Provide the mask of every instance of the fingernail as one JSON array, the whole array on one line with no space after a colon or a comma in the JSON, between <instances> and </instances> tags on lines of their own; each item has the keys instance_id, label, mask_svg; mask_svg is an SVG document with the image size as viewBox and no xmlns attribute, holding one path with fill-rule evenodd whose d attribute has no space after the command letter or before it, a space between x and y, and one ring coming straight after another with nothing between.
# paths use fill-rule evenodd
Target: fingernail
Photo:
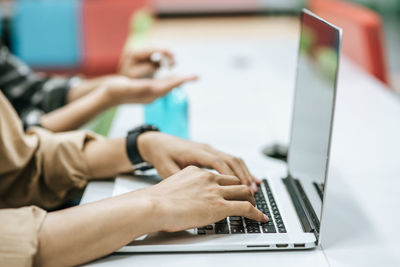
<instances>
[{"instance_id":1,"label":"fingernail","mask_svg":"<svg viewBox=\"0 0 400 267\"><path fill-rule=\"evenodd\" d=\"M269 220L268 216L264 214L264 218L267 223Z\"/></svg>"},{"instance_id":2,"label":"fingernail","mask_svg":"<svg viewBox=\"0 0 400 267\"><path fill-rule=\"evenodd\" d=\"M252 188L254 192L257 192L258 191L258 187L257 187L256 183L253 182L251 185Z\"/></svg>"}]
</instances>

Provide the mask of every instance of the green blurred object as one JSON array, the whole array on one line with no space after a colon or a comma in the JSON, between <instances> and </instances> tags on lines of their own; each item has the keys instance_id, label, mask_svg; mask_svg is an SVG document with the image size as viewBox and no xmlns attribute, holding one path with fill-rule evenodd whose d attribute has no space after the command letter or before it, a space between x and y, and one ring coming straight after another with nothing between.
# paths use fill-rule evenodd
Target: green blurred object
<instances>
[{"instance_id":1,"label":"green blurred object","mask_svg":"<svg viewBox=\"0 0 400 267\"><path fill-rule=\"evenodd\" d=\"M382 14L383 15L390 15L396 13L400 13L400 1L398 0L386 0L382 1L376 0L351 0L352 2L360 4L368 7Z\"/></svg>"},{"instance_id":2,"label":"green blurred object","mask_svg":"<svg viewBox=\"0 0 400 267\"><path fill-rule=\"evenodd\" d=\"M147 38L149 32L152 24L153 22L153 16L150 10L149 10L145 8L139 10L133 14L131 21L131 32L128 38L127 45L128 48L132 48L136 49L138 48L142 48L146 46Z\"/></svg>"},{"instance_id":3,"label":"green blurred object","mask_svg":"<svg viewBox=\"0 0 400 267\"><path fill-rule=\"evenodd\" d=\"M318 70L322 73L321 77L323 77L328 80L329 83L334 83L334 82L336 78L335 71L337 68L337 59L338 57L337 52L330 47L328 46L322 46L317 49L316 54L316 58L319 66Z\"/></svg>"},{"instance_id":4,"label":"green blurred object","mask_svg":"<svg viewBox=\"0 0 400 267\"><path fill-rule=\"evenodd\" d=\"M113 120L117 111L117 107L108 110L104 112L99 115L82 127L84 129L90 130L96 133L104 136L108 136L110 130L112 125Z\"/></svg>"}]
</instances>

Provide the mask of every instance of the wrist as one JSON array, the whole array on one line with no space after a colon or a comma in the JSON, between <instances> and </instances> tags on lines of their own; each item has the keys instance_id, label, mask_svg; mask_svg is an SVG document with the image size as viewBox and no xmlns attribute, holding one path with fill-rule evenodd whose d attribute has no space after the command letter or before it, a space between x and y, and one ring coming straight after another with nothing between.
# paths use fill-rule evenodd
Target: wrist
<instances>
[{"instance_id":1,"label":"wrist","mask_svg":"<svg viewBox=\"0 0 400 267\"><path fill-rule=\"evenodd\" d=\"M112 86L106 82L103 82L99 87L97 91L99 92L99 97L102 104L106 109L111 108L118 105L119 103L115 97L113 97L112 92Z\"/></svg>"},{"instance_id":2,"label":"wrist","mask_svg":"<svg viewBox=\"0 0 400 267\"><path fill-rule=\"evenodd\" d=\"M165 225L165 219L167 219L168 213L162 204L163 200L158 196L157 192L154 192L154 186L141 190L131 192L127 194L130 200L130 207L136 207L138 212L140 213L140 217L142 222L147 222L138 226L143 229L136 229L141 231L141 235L159 231L164 231Z\"/></svg>"},{"instance_id":3,"label":"wrist","mask_svg":"<svg viewBox=\"0 0 400 267\"><path fill-rule=\"evenodd\" d=\"M155 140L161 133L159 132L154 131L151 131L140 134L137 139L137 143L138 151L144 161L149 163L153 165L151 154L152 150L151 145Z\"/></svg>"}]
</instances>

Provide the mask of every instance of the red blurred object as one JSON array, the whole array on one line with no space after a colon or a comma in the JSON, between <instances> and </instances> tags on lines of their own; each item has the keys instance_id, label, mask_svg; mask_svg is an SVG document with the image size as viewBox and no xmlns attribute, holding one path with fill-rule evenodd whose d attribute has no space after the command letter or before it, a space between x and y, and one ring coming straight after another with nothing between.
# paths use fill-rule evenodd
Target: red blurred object
<instances>
[{"instance_id":1,"label":"red blurred object","mask_svg":"<svg viewBox=\"0 0 400 267\"><path fill-rule=\"evenodd\" d=\"M343 29L343 52L351 59L381 81L389 85L384 47L382 22L378 14L364 7L355 4L340 0L309 0L309 8L317 15L338 26Z\"/></svg>"},{"instance_id":2,"label":"red blurred object","mask_svg":"<svg viewBox=\"0 0 400 267\"><path fill-rule=\"evenodd\" d=\"M85 74L90 76L111 73L115 72L117 68L119 58L130 30L131 21L131 17L136 10L145 7L149 7L151 1L141 0L87 0L82 2L82 18L83 52L83 62L81 71Z\"/></svg>"}]
</instances>

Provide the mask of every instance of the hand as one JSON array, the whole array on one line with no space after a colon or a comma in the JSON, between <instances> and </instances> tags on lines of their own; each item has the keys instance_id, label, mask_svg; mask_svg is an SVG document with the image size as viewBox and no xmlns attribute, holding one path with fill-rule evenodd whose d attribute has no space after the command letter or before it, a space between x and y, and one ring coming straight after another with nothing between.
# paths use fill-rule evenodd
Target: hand
<instances>
[{"instance_id":1,"label":"hand","mask_svg":"<svg viewBox=\"0 0 400 267\"><path fill-rule=\"evenodd\" d=\"M216 150L208 145L194 142L157 132L146 132L138 136L138 146L139 152L144 160L154 166L161 177L166 178L173 174L190 165L215 169L217 171L222 174L236 176L240 179L241 183L250 187L253 193L257 191L257 183L260 185L261 181L252 176L242 159L230 155Z\"/></svg>"},{"instance_id":2,"label":"hand","mask_svg":"<svg viewBox=\"0 0 400 267\"><path fill-rule=\"evenodd\" d=\"M192 75L188 75L186 76L172 76L161 79L133 79L122 76L114 76L108 79L103 83L103 87L106 98L110 106L127 103L150 103L156 99L166 94L170 91L186 82L196 80L198 76Z\"/></svg>"},{"instance_id":3,"label":"hand","mask_svg":"<svg viewBox=\"0 0 400 267\"><path fill-rule=\"evenodd\" d=\"M160 67L158 62L151 62L151 57L153 53L161 53L165 57L169 59L172 65L174 64L174 59L173 54L169 51L165 49L146 49L144 50L131 50L123 53L120 59L119 69L118 73L127 77L133 78L137 78L152 77L156 71Z\"/></svg>"},{"instance_id":4,"label":"hand","mask_svg":"<svg viewBox=\"0 0 400 267\"><path fill-rule=\"evenodd\" d=\"M139 198L150 198L154 204L154 212L159 215L157 221L163 223L160 226L161 230L172 232L179 231L210 224L220 220L229 216L243 216L257 221L264 222L268 222L269 218L255 207L255 200L248 187L240 184L240 180L235 176L215 174L198 168L193 166L189 166L154 186L131 193Z\"/></svg>"}]
</instances>

